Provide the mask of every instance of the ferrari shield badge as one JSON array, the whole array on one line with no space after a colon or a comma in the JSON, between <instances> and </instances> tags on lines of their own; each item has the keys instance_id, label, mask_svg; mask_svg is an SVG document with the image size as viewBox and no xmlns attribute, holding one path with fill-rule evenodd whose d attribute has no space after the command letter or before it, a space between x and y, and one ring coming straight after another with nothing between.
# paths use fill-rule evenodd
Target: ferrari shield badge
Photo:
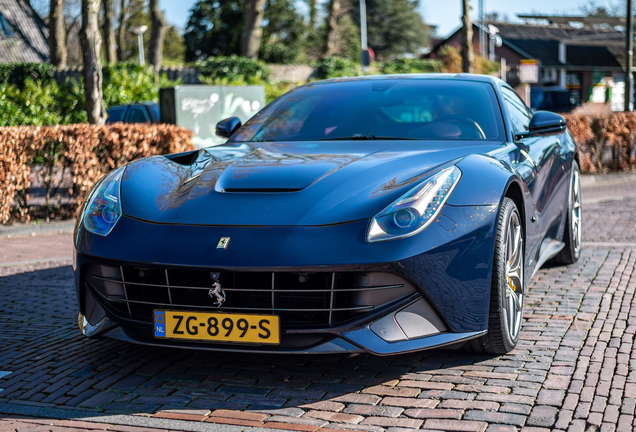
<instances>
[{"instance_id":1,"label":"ferrari shield badge","mask_svg":"<svg viewBox=\"0 0 636 432\"><path fill-rule=\"evenodd\" d=\"M230 241L230 237L221 237L217 245L217 249L227 249L228 246Z\"/></svg>"}]
</instances>

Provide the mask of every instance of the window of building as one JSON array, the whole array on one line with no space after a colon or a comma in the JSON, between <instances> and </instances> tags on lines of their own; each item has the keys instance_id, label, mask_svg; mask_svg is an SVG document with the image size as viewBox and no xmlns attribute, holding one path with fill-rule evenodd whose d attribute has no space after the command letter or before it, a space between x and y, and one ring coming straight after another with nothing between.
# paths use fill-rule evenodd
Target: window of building
<instances>
[{"instance_id":1,"label":"window of building","mask_svg":"<svg viewBox=\"0 0 636 432\"><path fill-rule=\"evenodd\" d=\"M0 14L0 34L1 32L3 36L9 37L13 37L13 34L8 23L2 14Z\"/></svg>"}]
</instances>

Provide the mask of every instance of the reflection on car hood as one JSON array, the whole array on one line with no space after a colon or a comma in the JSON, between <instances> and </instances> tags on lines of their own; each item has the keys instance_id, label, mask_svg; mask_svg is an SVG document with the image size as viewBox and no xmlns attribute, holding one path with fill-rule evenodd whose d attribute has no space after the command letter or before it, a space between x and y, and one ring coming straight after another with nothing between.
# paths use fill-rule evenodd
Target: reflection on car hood
<instances>
[{"instance_id":1,"label":"reflection on car hood","mask_svg":"<svg viewBox=\"0 0 636 432\"><path fill-rule=\"evenodd\" d=\"M420 141L321 141L317 142L252 143L219 146L200 150L194 161L184 165L163 156L150 157L130 164L125 171L122 187L123 211L126 215L153 222L204 225L328 225L372 217L432 173L436 169L469 154L489 152L502 144L493 142Z\"/></svg>"}]
</instances>

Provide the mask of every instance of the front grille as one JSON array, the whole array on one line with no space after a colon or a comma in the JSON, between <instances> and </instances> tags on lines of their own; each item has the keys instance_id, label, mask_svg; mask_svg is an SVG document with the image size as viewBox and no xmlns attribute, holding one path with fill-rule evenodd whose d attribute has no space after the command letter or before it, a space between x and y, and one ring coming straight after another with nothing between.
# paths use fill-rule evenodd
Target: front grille
<instances>
[{"instance_id":1,"label":"front grille","mask_svg":"<svg viewBox=\"0 0 636 432\"><path fill-rule=\"evenodd\" d=\"M393 274L378 272L319 272L309 273L287 272L215 272L226 298L220 307L215 304L216 300L210 292L214 284L211 271L172 270L131 266L108 266L93 264L88 267L86 282L118 315L139 321L152 322L152 310L159 309L201 311L216 311L273 314L281 316L281 328L330 327L372 313L374 309L396 302L416 292L415 288L405 280Z\"/></svg>"}]
</instances>

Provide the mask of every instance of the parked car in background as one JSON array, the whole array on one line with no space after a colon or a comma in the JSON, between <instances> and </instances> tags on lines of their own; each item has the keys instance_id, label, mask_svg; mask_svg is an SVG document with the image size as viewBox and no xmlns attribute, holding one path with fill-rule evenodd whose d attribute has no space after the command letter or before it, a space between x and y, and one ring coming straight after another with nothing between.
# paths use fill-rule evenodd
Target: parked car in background
<instances>
[{"instance_id":1,"label":"parked car in background","mask_svg":"<svg viewBox=\"0 0 636 432\"><path fill-rule=\"evenodd\" d=\"M159 107L158 103L150 102L141 102L132 104L122 105L112 107L107 110L108 116L106 122L108 124L117 122L132 123L157 123L160 121L159 112Z\"/></svg>"},{"instance_id":2,"label":"parked car in background","mask_svg":"<svg viewBox=\"0 0 636 432\"><path fill-rule=\"evenodd\" d=\"M540 87L531 89L531 108L536 111L541 110L556 112L569 112L573 109L575 105L571 99L570 96L569 90L561 87Z\"/></svg>"}]
</instances>

